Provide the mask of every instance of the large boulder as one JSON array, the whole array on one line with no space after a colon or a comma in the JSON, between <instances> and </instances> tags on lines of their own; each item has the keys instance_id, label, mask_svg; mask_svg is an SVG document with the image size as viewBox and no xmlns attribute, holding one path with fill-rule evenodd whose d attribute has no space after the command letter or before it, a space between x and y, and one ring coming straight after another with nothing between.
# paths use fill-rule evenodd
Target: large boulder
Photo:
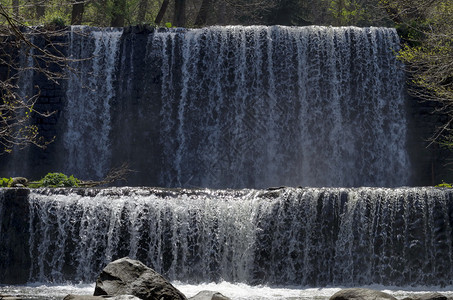
<instances>
[{"instance_id":1,"label":"large boulder","mask_svg":"<svg viewBox=\"0 0 453 300\"><path fill-rule=\"evenodd\" d=\"M349 289L345 289L341 290L330 297L330 300L397 300L396 298L389 294L379 291L370 289L356 288L351 288Z\"/></svg>"},{"instance_id":2,"label":"large boulder","mask_svg":"<svg viewBox=\"0 0 453 300\"><path fill-rule=\"evenodd\" d=\"M188 299L191 300L232 300L218 292L212 291L202 291L190 298Z\"/></svg>"},{"instance_id":3,"label":"large boulder","mask_svg":"<svg viewBox=\"0 0 453 300\"><path fill-rule=\"evenodd\" d=\"M187 298L178 290L173 286L161 275L137 260L133 260L127 257L109 263L103 270L96 281L94 296L102 296L133 295L144 300L186 300Z\"/></svg>"}]
</instances>

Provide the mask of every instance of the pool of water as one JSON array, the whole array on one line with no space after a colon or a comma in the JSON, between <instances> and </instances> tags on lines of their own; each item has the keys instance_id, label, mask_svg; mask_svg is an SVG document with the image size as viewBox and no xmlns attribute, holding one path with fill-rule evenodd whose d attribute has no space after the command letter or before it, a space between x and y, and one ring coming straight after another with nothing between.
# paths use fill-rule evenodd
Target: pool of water
<instances>
[{"instance_id":1,"label":"pool of water","mask_svg":"<svg viewBox=\"0 0 453 300\"><path fill-rule=\"evenodd\" d=\"M218 283L208 283L196 285L192 285L179 282L172 283L183 293L189 298L204 290L217 291L234 300L306 300L310 299L323 300L329 299L333 294L342 289L341 287L306 288L302 287L280 287L258 286L250 286L245 284L224 282ZM18 296L26 300L63 299L67 294L86 295L93 295L95 284L78 284L58 285L34 283L25 285L0 285L0 295ZM436 287L411 287L407 288L374 286L368 286L364 288L370 288L387 292L400 299L416 294L420 294L434 292L439 292L449 297L453 297L453 287L438 288Z\"/></svg>"}]
</instances>

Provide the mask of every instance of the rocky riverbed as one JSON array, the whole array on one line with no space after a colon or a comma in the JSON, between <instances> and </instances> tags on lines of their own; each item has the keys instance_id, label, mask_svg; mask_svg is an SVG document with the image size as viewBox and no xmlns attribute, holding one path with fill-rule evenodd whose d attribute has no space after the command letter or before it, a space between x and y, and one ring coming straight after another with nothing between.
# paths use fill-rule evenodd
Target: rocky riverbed
<instances>
[{"instance_id":1,"label":"rocky riverbed","mask_svg":"<svg viewBox=\"0 0 453 300\"><path fill-rule=\"evenodd\" d=\"M195 285L168 282L160 275L138 261L127 258L123 258L107 265L98 278L95 286L91 284L63 286L41 285L37 284L26 286L0 286L0 300L63 300L92 300L109 298L115 300L156 299L221 300L280 300L284 299L291 300L346 300L350 299L363 300L453 300L453 291L447 288L439 292L422 290L413 288L398 290L394 288L390 290L376 287L368 288L292 288L257 286L250 286L243 284L234 284L225 282Z\"/></svg>"}]
</instances>

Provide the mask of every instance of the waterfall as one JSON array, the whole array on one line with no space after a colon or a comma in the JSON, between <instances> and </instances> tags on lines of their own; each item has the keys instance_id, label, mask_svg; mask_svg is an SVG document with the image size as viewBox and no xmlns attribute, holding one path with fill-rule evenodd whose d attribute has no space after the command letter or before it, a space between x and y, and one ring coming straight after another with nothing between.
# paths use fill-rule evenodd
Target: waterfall
<instances>
[{"instance_id":1,"label":"waterfall","mask_svg":"<svg viewBox=\"0 0 453 300\"><path fill-rule=\"evenodd\" d=\"M18 84L19 89L17 93L20 98L25 99L30 99L33 95L33 84L34 66L33 55L35 50L31 47L29 48L21 48L19 59L20 63L20 71L18 80ZM29 38L31 43L34 43L34 38L32 34Z\"/></svg>"},{"instance_id":2,"label":"waterfall","mask_svg":"<svg viewBox=\"0 0 453 300\"><path fill-rule=\"evenodd\" d=\"M116 61L118 54L119 43L122 31L115 29L99 29L82 26L72 26L70 31L68 56L72 59L66 93L67 106L64 114L66 121L66 130L63 138L66 162L64 171L82 178L99 179L103 177L110 166L110 143L111 126L110 107L115 95L114 86Z\"/></svg>"},{"instance_id":3,"label":"waterfall","mask_svg":"<svg viewBox=\"0 0 453 300\"><path fill-rule=\"evenodd\" d=\"M399 39L396 30L387 28L250 26L230 26L195 29L151 29L129 28L125 30L93 28L73 25L67 35L67 53L71 59L68 80L58 92L49 90L46 100L49 104L65 102L54 109L60 112L41 127L58 129L55 143L44 152L34 155L33 159L39 159L44 169L33 173L62 171L84 179L101 179L112 168L127 162L134 171L128 178L128 185L141 186L230 188L265 188L271 186L320 186L343 187L376 186L395 187L409 185L412 169L408 153L408 126L402 67L394 55L399 48Z\"/></svg>"},{"instance_id":4,"label":"waterfall","mask_svg":"<svg viewBox=\"0 0 453 300\"><path fill-rule=\"evenodd\" d=\"M162 166L158 186L242 187L295 186L399 186L407 184L411 172L406 147L406 120L403 75L394 54L398 49L399 40L395 30L383 28L327 27L300 27L228 26L180 31L163 31L149 35L147 60L151 67L160 69L161 95L160 127L159 139L141 141L143 148L152 143L161 145Z\"/></svg>"},{"instance_id":5,"label":"waterfall","mask_svg":"<svg viewBox=\"0 0 453 300\"><path fill-rule=\"evenodd\" d=\"M35 66L33 56L35 50L31 47L24 47L19 50L18 65L19 67L16 74L17 80L17 89L16 94L18 98L25 103L31 104L33 97L37 97L34 92L33 79ZM24 157L27 157L29 153L29 148L24 149L24 145L15 145L12 150L10 157L11 158L4 163L4 174L1 175L12 177L20 176L29 169L27 161ZM26 109L24 107L20 113L21 114L20 118L21 118L30 112ZM34 35L27 35L31 43L34 43ZM31 125L29 120L27 120L24 125L25 126Z\"/></svg>"},{"instance_id":6,"label":"waterfall","mask_svg":"<svg viewBox=\"0 0 453 300\"><path fill-rule=\"evenodd\" d=\"M81 189L33 190L28 197L29 209L30 255L32 259L30 281L93 281L102 268L113 259L126 256L139 259L172 280L193 283L217 281L241 282L255 284L313 286L340 285L348 286L378 284L397 286L444 286L453 284L453 232L452 228L453 194L450 190L431 188L287 188L276 190L220 190L198 189L190 190L143 188L112 188L108 189Z\"/></svg>"}]
</instances>

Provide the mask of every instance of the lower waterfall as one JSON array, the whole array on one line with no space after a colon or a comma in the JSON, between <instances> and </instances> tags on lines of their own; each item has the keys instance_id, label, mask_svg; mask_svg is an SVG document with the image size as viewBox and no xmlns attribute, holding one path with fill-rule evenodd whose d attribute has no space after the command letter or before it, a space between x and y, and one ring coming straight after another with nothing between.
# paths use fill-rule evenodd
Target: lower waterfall
<instances>
[{"instance_id":1,"label":"lower waterfall","mask_svg":"<svg viewBox=\"0 0 453 300\"><path fill-rule=\"evenodd\" d=\"M127 188L110 188L106 189L66 189L32 190L27 197L28 215L21 227L29 234L28 251L31 260L27 282L93 282L100 271L111 260L125 256L138 259L172 280L194 284L219 281L291 286L351 286L377 284L389 286L447 286L453 284L453 192L445 189L431 188L400 188L396 189L376 188L284 188L276 190L238 190ZM0 223L0 235L6 244L13 238L9 229ZM0 217L8 215L5 200L0 200Z\"/></svg>"}]
</instances>

